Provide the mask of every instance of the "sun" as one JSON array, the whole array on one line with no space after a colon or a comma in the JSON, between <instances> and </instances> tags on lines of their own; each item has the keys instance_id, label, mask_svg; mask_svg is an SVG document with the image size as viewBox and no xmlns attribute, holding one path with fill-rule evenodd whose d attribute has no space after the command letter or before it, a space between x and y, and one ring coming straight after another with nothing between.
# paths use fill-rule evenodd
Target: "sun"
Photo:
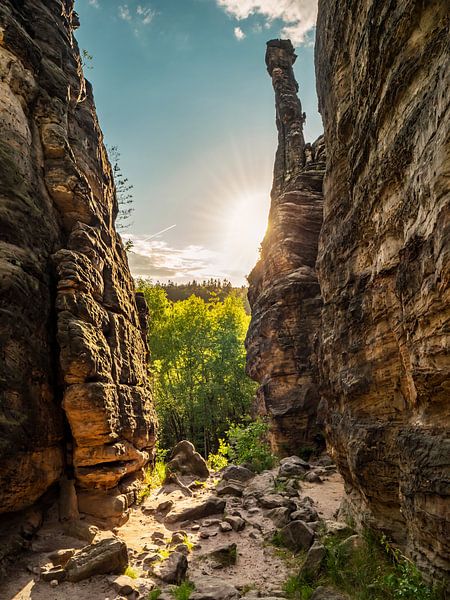
<instances>
[{"instance_id":1,"label":"sun","mask_svg":"<svg viewBox=\"0 0 450 600\"><path fill-rule=\"evenodd\" d=\"M259 248L264 236L267 226L269 199L267 192L263 191L245 192L236 197L229 203L224 220L224 253L229 263L230 271L236 271L240 270L249 273L258 260Z\"/></svg>"}]
</instances>

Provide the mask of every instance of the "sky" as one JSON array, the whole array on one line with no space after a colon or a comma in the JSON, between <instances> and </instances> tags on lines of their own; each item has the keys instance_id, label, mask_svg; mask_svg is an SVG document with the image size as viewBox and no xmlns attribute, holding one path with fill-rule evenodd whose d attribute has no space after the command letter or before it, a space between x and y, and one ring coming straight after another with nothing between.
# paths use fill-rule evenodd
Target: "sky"
<instances>
[{"instance_id":1,"label":"sky","mask_svg":"<svg viewBox=\"0 0 450 600\"><path fill-rule=\"evenodd\" d=\"M133 275L149 277L154 281L226 278L241 286L255 263L267 223L273 167L277 141L273 90L264 62L266 40L288 36L295 45L298 56L294 69L300 88L301 101L307 116L305 135L307 141L314 141L323 131L317 108L313 59L316 0L128 0L75 0L81 23L76 35L80 47L94 57L86 62L85 75L93 84L97 112L107 145L119 147L121 171L132 185L134 211L129 227L121 235L134 243L128 258Z\"/></svg>"}]
</instances>

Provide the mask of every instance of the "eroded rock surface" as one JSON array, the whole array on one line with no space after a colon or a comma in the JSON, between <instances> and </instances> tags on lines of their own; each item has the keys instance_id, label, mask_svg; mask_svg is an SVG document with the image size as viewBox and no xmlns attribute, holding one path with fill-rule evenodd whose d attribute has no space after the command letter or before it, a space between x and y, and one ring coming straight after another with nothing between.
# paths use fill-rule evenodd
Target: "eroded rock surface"
<instances>
[{"instance_id":1,"label":"eroded rock surface","mask_svg":"<svg viewBox=\"0 0 450 600\"><path fill-rule=\"evenodd\" d=\"M313 341L319 327L321 300L315 265L319 233L322 221L322 181L325 164L322 137L312 144L305 144L303 133L304 114L297 94L298 88L292 67L296 57L290 41L271 40L267 46L266 62L275 92L278 135L278 148L275 162L269 225L262 247L260 260L249 276L249 299L252 309L252 319L246 342L247 350L247 369L250 376L260 383L257 402L257 412L271 416L271 438L273 449L282 454L293 454L302 446L314 444L317 432L316 418L319 396L314 374Z\"/></svg>"},{"instance_id":2,"label":"eroded rock surface","mask_svg":"<svg viewBox=\"0 0 450 600\"><path fill-rule=\"evenodd\" d=\"M403 0L395 2L320 0L316 50L317 83L320 109L324 122L327 159L324 198L324 222L319 243L318 272L324 302L319 363L328 416L328 437L347 488L348 506L356 521L368 523L389 533L418 565L437 579L449 569L449 542L450 448L447 431L450 422L449 299L450 236L449 231L449 98L448 7L444 2Z\"/></svg>"},{"instance_id":3,"label":"eroded rock surface","mask_svg":"<svg viewBox=\"0 0 450 600\"><path fill-rule=\"evenodd\" d=\"M69 475L75 477L78 490L109 490L112 497L124 497L124 509L134 496L128 484L153 452L155 421L147 378L145 333L142 329L142 301L139 314L124 247L114 228L117 204L113 178L96 115L91 87L84 78L78 48L73 33L79 22L71 0L4 0L0 7L0 224L2 235L0 246L1 293L0 302L0 333L2 341L0 423L0 512L19 510L31 504L60 477L65 464ZM89 504L85 502L84 511L89 512Z\"/></svg>"}]
</instances>

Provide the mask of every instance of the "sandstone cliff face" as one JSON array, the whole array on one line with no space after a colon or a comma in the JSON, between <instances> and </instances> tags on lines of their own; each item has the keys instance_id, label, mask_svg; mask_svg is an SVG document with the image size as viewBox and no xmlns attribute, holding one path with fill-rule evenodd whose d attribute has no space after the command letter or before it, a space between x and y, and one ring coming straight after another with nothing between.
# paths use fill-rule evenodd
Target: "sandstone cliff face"
<instances>
[{"instance_id":1,"label":"sandstone cliff face","mask_svg":"<svg viewBox=\"0 0 450 600\"><path fill-rule=\"evenodd\" d=\"M296 57L290 41L273 40L267 44L266 62L275 92L278 141L268 230L263 242L260 260L249 276L249 299L252 309L252 318L247 338L247 369L250 376L261 384L257 398L257 412L270 415L272 447L281 454L291 454L315 443L318 431L317 424L318 389L314 375L314 338L319 327L321 300L315 265L319 233L322 221L322 183L325 164L322 137L314 144L305 144L303 133L304 114L297 95L298 87L291 69Z\"/></svg>"},{"instance_id":2,"label":"sandstone cliff face","mask_svg":"<svg viewBox=\"0 0 450 600\"><path fill-rule=\"evenodd\" d=\"M319 363L328 413L326 433L346 483L350 509L357 520L389 532L424 570L441 578L449 567L449 543L450 445L447 431L450 423L449 298L450 233L449 224L449 100L448 7L445 2L404 0L396 2L320 0L316 50L317 86L325 130L327 161L324 200L324 222L319 243L318 272L324 302Z\"/></svg>"},{"instance_id":3,"label":"sandstone cliff face","mask_svg":"<svg viewBox=\"0 0 450 600\"><path fill-rule=\"evenodd\" d=\"M0 6L0 272L0 336L2 340L0 426L0 512L15 511L32 504L64 472L76 480L80 509L93 515L120 517L134 496L129 485L153 452L156 419L151 403L146 367L147 352L140 299L138 312L133 285L124 248L114 228L117 206L113 179L96 116L90 84L84 79L78 49L73 33L78 24L72 0L4 0Z\"/></svg>"}]
</instances>

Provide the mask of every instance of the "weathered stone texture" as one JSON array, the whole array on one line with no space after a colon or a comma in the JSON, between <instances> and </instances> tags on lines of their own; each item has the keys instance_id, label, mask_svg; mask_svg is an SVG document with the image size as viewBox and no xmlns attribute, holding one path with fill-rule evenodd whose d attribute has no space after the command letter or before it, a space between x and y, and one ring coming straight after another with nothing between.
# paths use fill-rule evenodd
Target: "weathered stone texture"
<instances>
[{"instance_id":1,"label":"weathered stone texture","mask_svg":"<svg viewBox=\"0 0 450 600\"><path fill-rule=\"evenodd\" d=\"M102 488L115 496L128 498L122 480L124 476L138 472L148 460L154 447L155 422L146 370L145 310L139 297L139 311L123 245L113 226L118 209L112 174L96 116L91 87L84 78L78 49L73 33L79 23L71 0L4 0L0 6L0 272L0 336L2 340L0 426L0 512L18 510L33 503L62 473L64 466L76 479L78 489Z\"/></svg>"},{"instance_id":2,"label":"weathered stone texture","mask_svg":"<svg viewBox=\"0 0 450 600\"><path fill-rule=\"evenodd\" d=\"M327 166L324 193L324 222L319 243L318 272L324 302L319 363L328 413L328 438L346 484L350 508L357 519L389 532L424 570L441 578L449 567L450 545L450 444L448 436L450 423L449 298L450 235L449 230L449 99L448 4L437 1L402 0L395 2L320 0L316 50L317 87L325 131Z\"/></svg>"},{"instance_id":3,"label":"weathered stone texture","mask_svg":"<svg viewBox=\"0 0 450 600\"><path fill-rule=\"evenodd\" d=\"M271 440L274 450L282 454L296 453L301 446L313 444L318 431L316 421L319 397L314 375L313 347L320 320L321 300L315 265L319 233L322 221L322 182L325 164L322 137L313 144L305 144L303 136L304 115L297 95L298 87L294 77L292 66L296 58L290 41L274 40L268 43L266 62L275 92L278 141L268 229L262 245L260 260L249 276L249 299L252 309L252 319L246 342L247 350L247 369L250 376L261 384L257 399L257 409L260 414L268 414L271 418Z\"/></svg>"}]
</instances>

